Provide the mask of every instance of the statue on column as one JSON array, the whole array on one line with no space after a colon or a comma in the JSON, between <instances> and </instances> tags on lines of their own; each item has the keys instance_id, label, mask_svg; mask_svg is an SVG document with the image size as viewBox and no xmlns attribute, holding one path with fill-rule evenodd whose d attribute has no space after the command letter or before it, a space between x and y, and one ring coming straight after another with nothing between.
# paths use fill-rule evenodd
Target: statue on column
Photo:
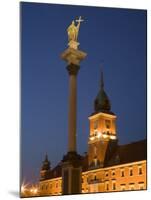
<instances>
[{"instance_id":1,"label":"statue on column","mask_svg":"<svg viewBox=\"0 0 151 200\"><path fill-rule=\"evenodd\" d=\"M81 19L81 15L79 18L79 19L74 21L74 19L68 28L67 29L68 37L69 45L68 43L69 47L76 49L77 49L77 47L79 44L77 40L78 40L78 36L80 25L81 22L85 20ZM79 23L76 25L75 26L75 21Z\"/></svg>"}]
</instances>

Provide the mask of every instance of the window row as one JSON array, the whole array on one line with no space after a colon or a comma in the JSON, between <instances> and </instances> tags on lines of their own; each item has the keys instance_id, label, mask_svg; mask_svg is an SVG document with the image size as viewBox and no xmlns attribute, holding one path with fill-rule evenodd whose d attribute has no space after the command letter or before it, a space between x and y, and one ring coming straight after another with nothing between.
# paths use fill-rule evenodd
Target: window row
<instances>
[{"instance_id":1,"label":"window row","mask_svg":"<svg viewBox=\"0 0 151 200\"><path fill-rule=\"evenodd\" d=\"M129 183L128 186L128 188L126 188L126 184L121 184L120 186L122 191L127 190L139 190L137 189L141 190L145 189L145 185L144 182L140 182L140 184L139 182L137 187L134 183Z\"/></svg>"},{"instance_id":2,"label":"window row","mask_svg":"<svg viewBox=\"0 0 151 200\"><path fill-rule=\"evenodd\" d=\"M105 120L105 125L107 129L110 129L111 125L111 120ZM96 129L98 128L99 122L97 119L95 122L94 120L93 128Z\"/></svg>"},{"instance_id":3,"label":"window row","mask_svg":"<svg viewBox=\"0 0 151 200\"><path fill-rule=\"evenodd\" d=\"M120 176L123 177L127 176L127 174L125 174L125 169L121 169L120 172ZM130 167L129 170L129 176L133 176L134 175L133 168ZM142 167L138 167L138 175L142 175L143 173ZM112 170L111 172L111 176L114 177L116 176L115 170ZM108 177L109 175L109 171L105 172L105 177ZM95 181L97 179L97 175L95 173L94 178ZM83 184L84 180L82 177L82 182ZM89 179L87 176L87 183Z\"/></svg>"},{"instance_id":4,"label":"window row","mask_svg":"<svg viewBox=\"0 0 151 200\"><path fill-rule=\"evenodd\" d=\"M145 188L145 186L144 182L139 182L137 188L135 184L136 183L129 183L127 188L126 185L127 184L122 184L120 185L120 189L116 187L116 181L114 181L112 182L112 186L111 190L117 190L118 189L122 191L127 190L139 190L137 189L142 190L146 189ZM109 186L109 182L106 182L105 185L105 190L108 191L110 190Z\"/></svg>"},{"instance_id":5,"label":"window row","mask_svg":"<svg viewBox=\"0 0 151 200\"><path fill-rule=\"evenodd\" d=\"M111 190L116 190L116 182L114 181L112 182L112 186ZM109 191L109 183L107 181L105 184L105 190L108 191Z\"/></svg>"},{"instance_id":6,"label":"window row","mask_svg":"<svg viewBox=\"0 0 151 200\"><path fill-rule=\"evenodd\" d=\"M142 167L138 167L138 175L142 175L143 173ZM133 174L133 168L129 168L129 176L133 176L134 172ZM125 177L125 169L121 169L121 177ZM114 169L111 173L112 176L115 176L116 175ZM107 178L109 176L109 172L106 172L105 175Z\"/></svg>"},{"instance_id":7,"label":"window row","mask_svg":"<svg viewBox=\"0 0 151 200\"><path fill-rule=\"evenodd\" d=\"M61 183L58 182L52 185L52 183L48 184L45 184L41 186L41 190L43 190L46 189L44 190L51 189L52 189L53 185L55 188L61 187Z\"/></svg>"}]
</instances>

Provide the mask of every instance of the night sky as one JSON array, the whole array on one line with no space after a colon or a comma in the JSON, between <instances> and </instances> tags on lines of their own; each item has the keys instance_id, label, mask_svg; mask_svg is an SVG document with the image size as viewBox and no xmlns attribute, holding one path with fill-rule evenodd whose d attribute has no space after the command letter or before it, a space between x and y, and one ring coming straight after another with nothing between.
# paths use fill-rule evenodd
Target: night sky
<instances>
[{"instance_id":1,"label":"night sky","mask_svg":"<svg viewBox=\"0 0 151 200\"><path fill-rule=\"evenodd\" d=\"M142 10L115 9L79 6L72 6L34 3L21 3L21 16L20 20L21 24L21 162L22 166L21 179L30 182L37 181L39 177L40 168L45 155L46 151L53 167L59 162L67 151L68 119L68 101L69 77L66 68L66 63L60 58L60 54L67 48L67 35L66 30L72 20L79 16L83 17L85 21L81 23L79 36L80 48L88 54L85 60L81 62L81 66L77 80L78 84L77 105L77 136L78 152L82 154L87 150L87 144L89 132L89 124L88 117L93 111L93 103L99 89L100 83L100 72L101 66L103 66L105 90L109 97L112 106L112 110L117 116L117 134L120 144L124 144L146 138L146 11Z\"/></svg>"}]
</instances>

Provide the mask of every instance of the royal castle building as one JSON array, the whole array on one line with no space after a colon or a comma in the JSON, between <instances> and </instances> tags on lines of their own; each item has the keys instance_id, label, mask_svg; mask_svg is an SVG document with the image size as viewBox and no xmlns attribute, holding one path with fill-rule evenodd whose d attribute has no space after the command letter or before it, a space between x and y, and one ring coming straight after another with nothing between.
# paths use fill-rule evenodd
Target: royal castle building
<instances>
[{"instance_id":1,"label":"royal castle building","mask_svg":"<svg viewBox=\"0 0 151 200\"><path fill-rule=\"evenodd\" d=\"M116 125L116 114L112 112L111 105L110 101L105 91L104 86L103 73L101 73L101 82L100 86L99 91L94 101L94 112L88 117L90 125L90 129L88 141L88 149L86 154L81 157L82 174L81 177L81 192L84 193L111 192L116 191L139 190L143 190L147 189L146 176L147 144L146 140L137 141L135 142L123 145L119 145L117 134ZM40 173L39 190L40 196L49 195L62 195L62 160L55 168L51 168L49 160L47 154L43 162L42 167Z\"/></svg>"}]
</instances>

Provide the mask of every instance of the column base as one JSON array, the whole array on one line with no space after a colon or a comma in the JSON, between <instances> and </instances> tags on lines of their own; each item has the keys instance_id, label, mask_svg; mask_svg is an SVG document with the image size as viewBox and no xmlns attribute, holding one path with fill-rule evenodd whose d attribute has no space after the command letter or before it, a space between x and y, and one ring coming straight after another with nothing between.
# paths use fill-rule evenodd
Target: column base
<instances>
[{"instance_id":1,"label":"column base","mask_svg":"<svg viewBox=\"0 0 151 200\"><path fill-rule=\"evenodd\" d=\"M75 152L69 152L63 157L62 164L62 193L63 195L74 194L80 194L81 192L81 181L82 165L81 166L82 157L78 154Z\"/></svg>"}]
</instances>

